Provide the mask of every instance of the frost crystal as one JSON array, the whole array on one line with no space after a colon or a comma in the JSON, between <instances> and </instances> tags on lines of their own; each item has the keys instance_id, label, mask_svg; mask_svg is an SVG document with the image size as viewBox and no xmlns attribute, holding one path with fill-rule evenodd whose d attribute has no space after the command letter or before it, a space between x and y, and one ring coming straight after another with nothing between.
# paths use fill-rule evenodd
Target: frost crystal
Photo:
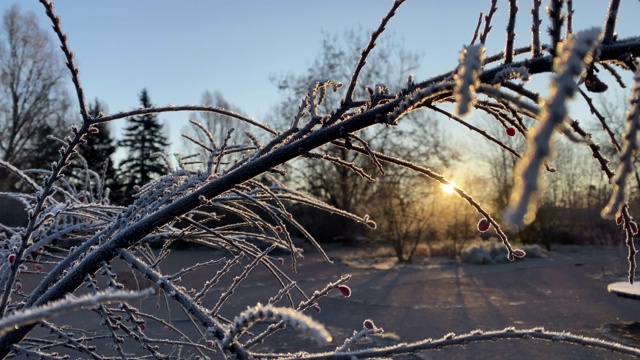
<instances>
[{"instance_id":1,"label":"frost crystal","mask_svg":"<svg viewBox=\"0 0 640 360\"><path fill-rule=\"evenodd\" d=\"M611 196L607 205L602 212L602 217L611 218L619 214L626 200L626 182L627 178L633 171L634 167L633 162L638 150L637 137L640 118L640 71L636 71L634 78L635 83L632 95L630 99L631 107L627 114L626 119L627 126L625 131L623 148L620 154L620 162L615 174L611 181L614 186L614 191Z\"/></svg>"},{"instance_id":2,"label":"frost crystal","mask_svg":"<svg viewBox=\"0 0 640 360\"><path fill-rule=\"evenodd\" d=\"M506 216L507 221L520 227L533 221L537 208L536 199L539 188L539 176L544 163L551 153L552 134L557 127L563 126L567 115L566 101L573 97L578 87L573 79L581 74L586 63L590 62L592 58L591 53L598 43L600 29L594 28L570 36L554 64L554 70L557 74L551 83L550 94L540 115L540 120L532 130L527 151L518 165L515 172L514 186Z\"/></svg>"},{"instance_id":3,"label":"frost crystal","mask_svg":"<svg viewBox=\"0 0 640 360\"><path fill-rule=\"evenodd\" d=\"M457 106L456 111L458 115L462 116L468 114L475 101L475 91L480 83L480 75L482 71L481 67L484 60L484 45L471 45L464 48L460 54L460 65L454 77L455 82L454 93Z\"/></svg>"}]
</instances>

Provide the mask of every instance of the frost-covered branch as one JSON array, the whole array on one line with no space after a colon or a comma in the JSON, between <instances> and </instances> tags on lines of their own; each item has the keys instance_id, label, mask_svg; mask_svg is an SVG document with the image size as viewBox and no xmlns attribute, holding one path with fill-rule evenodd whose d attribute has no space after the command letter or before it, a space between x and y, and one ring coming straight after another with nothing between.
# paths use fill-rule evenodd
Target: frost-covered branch
<instances>
[{"instance_id":1,"label":"frost-covered branch","mask_svg":"<svg viewBox=\"0 0 640 360\"><path fill-rule=\"evenodd\" d=\"M617 353L635 356L640 356L640 349L622 344L584 336L576 335L566 332L560 332L548 331L541 328L526 329L520 330L511 327L502 330L486 331L477 330L466 334L457 335L452 332L439 339L428 339L412 343L404 343L387 347L352 351L337 353L326 353L298 356L294 358L308 360L319 359L336 360L341 359L348 360L352 359L385 358L396 355L417 353L421 351L440 349L452 346L469 345L473 343L503 340L539 340L592 347ZM283 354L279 359L294 359Z\"/></svg>"},{"instance_id":2,"label":"frost-covered branch","mask_svg":"<svg viewBox=\"0 0 640 360\"><path fill-rule=\"evenodd\" d=\"M475 93L476 89L479 85L479 81L484 55L484 46L480 45L472 45L464 48L460 54L460 64L458 70L454 76L455 85L454 90L455 101L457 106L455 111L458 115L463 116L467 114L473 106L475 101Z\"/></svg>"},{"instance_id":3,"label":"frost-covered branch","mask_svg":"<svg viewBox=\"0 0 640 360\"><path fill-rule=\"evenodd\" d=\"M620 4L620 0L610 0L606 16L602 41L605 44L611 43L614 39L615 29L618 13L619 6Z\"/></svg>"},{"instance_id":4,"label":"frost-covered branch","mask_svg":"<svg viewBox=\"0 0 640 360\"><path fill-rule=\"evenodd\" d=\"M152 295L155 291L151 288L140 291L105 291L76 297L70 294L63 299L55 301L46 305L20 310L13 313L0 319L0 335L5 333L12 329L17 329L23 326L34 323L65 313L78 309L94 307L98 305L107 304L115 302L135 300L141 299Z\"/></svg>"},{"instance_id":5,"label":"frost-covered branch","mask_svg":"<svg viewBox=\"0 0 640 360\"><path fill-rule=\"evenodd\" d=\"M567 102L578 91L577 77L583 77L587 91L606 91L593 72L605 67L621 84L617 71L636 69L636 57L640 56L640 37L618 40L614 34L619 1L611 1L603 33L596 29L572 33L572 2L567 0L567 14L562 14L562 1L550 1L551 44L540 44L540 0L533 0L530 43L515 47L515 24L518 14L518 1L509 0L505 48L489 57L484 55L493 17L497 12L497 0L491 0L489 11L477 21L472 43L479 39L479 44L465 47L455 69L417 82L410 78L399 89L376 83L360 85L362 73L380 37L404 0L395 1L359 56L345 91L337 80L325 79L304 84L304 95L288 122L290 126L282 133L240 114L219 108L193 105L146 108L105 116L89 117L77 66L51 2L41 0L58 36L75 90L83 122L63 138L59 158L50 169L27 172L0 160L0 166L17 176L32 193L8 195L24 204L30 214L25 228L2 227L8 234L1 250L0 274L2 329L0 336L0 359L12 353L59 359L47 347L65 346L94 358L108 356L86 344L86 339L51 325L49 329L61 339L36 348L22 345L35 323L55 312L83 306L79 298L63 298L76 291L84 282L96 289L101 280L112 288L123 287L108 264L121 260L135 273L154 284L160 291L155 310L176 303L197 335L188 337L182 327L163 316L129 304L147 292L127 293L129 298L100 298L120 292L97 293L85 306L97 306L107 329L92 339L112 339L115 352L126 358L121 339L143 347L154 357L182 356L185 348L202 355L214 349L243 360L259 354L248 350L288 324L309 330L325 341L330 335L301 312L320 308L320 300L335 288L348 295L347 276L308 296L279 264L286 261L268 253L276 248L290 252L293 271L302 251L293 241L292 231L297 231L328 260L320 245L288 211L289 203L321 209L375 229L376 223L369 218L338 209L287 187L275 177L286 175L284 163L306 157L346 168L373 181L373 165L384 175L382 164L418 173L440 184L447 184L481 216L477 229L482 232L493 226L508 251L509 260L526 255L522 250L513 248L499 223L474 197L428 166L380 152L363 133L367 128L399 125L409 113L420 109L445 115L518 158L518 152L460 116L475 108L489 115L510 134L528 138L530 146L519 165L510 219L519 225L533 220L542 169L548 168L554 130L588 148L616 190L608 209L626 230L631 280L635 269L634 236L638 229L623 198L631 158L636 152L639 86L637 78L619 167L615 176L599 147L568 115ZM62 177L84 140L99 130L94 125L128 117L177 111L209 112L257 127L258 135L246 131L241 144L233 144L230 128L222 139L216 139L204 125L196 123L204 141L189 137L205 155L203 170L186 157L176 157L177 167L166 153L167 173L153 182L138 185L129 208L110 206L102 191L103 183L82 158L80 168L86 179L77 184ZM366 319L364 325L332 353L304 355L310 358L380 357L491 339L524 338L564 341L638 355L637 350L602 341L536 329L471 333L388 348L350 351L351 345L359 338L382 330ZM252 307L236 316L233 321L222 316L229 307L233 292L260 266L273 276L276 286L265 298L269 305ZM171 276L160 271L171 256L169 245L178 239L224 251L228 258L186 265ZM555 74L545 101L524 82L547 71ZM367 156L374 164L368 168L324 151L337 148ZM154 340L144 332L145 321L158 323L177 336ZM198 290L181 286L180 279L196 272L212 270ZM27 273L42 279L27 295L20 276ZM246 332L256 321L274 321L256 335ZM329 107L330 90L345 92L339 105ZM112 301L127 301L118 309L100 305ZM76 243L66 248L54 244L61 239ZM162 242L160 251L152 250L148 242ZM360 87L370 95L353 99ZM167 347L167 352L155 349L157 343ZM279 301L290 306L279 308L272 305ZM561 30L566 18L566 40ZM531 129L529 118L539 119ZM266 243L266 252L254 242ZM275 357L286 357L292 354L270 354ZM20 318L18 328L11 320Z\"/></svg>"},{"instance_id":6,"label":"frost-covered branch","mask_svg":"<svg viewBox=\"0 0 640 360\"><path fill-rule=\"evenodd\" d=\"M222 341L222 347L226 348L230 343L254 324L263 321L269 321L282 322L295 328L311 334L320 342L331 342L333 339L325 327L308 316L289 308L277 307L270 305L263 305L259 304L254 307L249 308L241 313L235 318L231 327L228 333Z\"/></svg>"},{"instance_id":7,"label":"frost-covered branch","mask_svg":"<svg viewBox=\"0 0 640 360\"><path fill-rule=\"evenodd\" d=\"M602 211L602 215L607 218L613 218L619 214L623 206L627 200L626 198L627 194L626 187L627 179L634 169L633 161L638 151L638 128L640 125L640 73L636 72L634 79L635 83L631 97L629 102L631 106L626 117L626 129L623 138L623 143L620 155L620 162L614 176L611 180L614 190L610 198L608 203Z\"/></svg>"},{"instance_id":8,"label":"frost-covered branch","mask_svg":"<svg viewBox=\"0 0 640 360\"><path fill-rule=\"evenodd\" d=\"M507 28L506 30L507 32L505 50L505 64L509 64L513 62L514 52L514 42L516 34L515 31L515 26L516 18L518 10L517 0L509 0L509 14Z\"/></svg>"},{"instance_id":9,"label":"frost-covered branch","mask_svg":"<svg viewBox=\"0 0 640 360\"><path fill-rule=\"evenodd\" d=\"M553 131L558 127L566 126L565 122L567 115L566 101L572 98L577 90L574 78L581 74L586 63L591 62L591 53L597 44L601 29L594 28L580 32L568 39L561 52L555 70L558 74L554 79L551 86L549 98L546 102L537 125L533 128L529 143L529 147L515 171L515 184L512 197L513 201L510 205L507 214L508 221L519 226L530 223L534 219L537 208L536 199L540 185L540 171L546 159L550 156Z\"/></svg>"}]
</instances>

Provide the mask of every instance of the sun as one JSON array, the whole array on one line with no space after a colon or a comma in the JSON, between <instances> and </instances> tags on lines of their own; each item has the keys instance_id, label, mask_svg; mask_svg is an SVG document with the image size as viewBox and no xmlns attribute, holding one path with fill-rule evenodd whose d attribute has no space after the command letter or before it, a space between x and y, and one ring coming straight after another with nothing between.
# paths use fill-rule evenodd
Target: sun
<instances>
[{"instance_id":1,"label":"sun","mask_svg":"<svg viewBox=\"0 0 640 360\"><path fill-rule=\"evenodd\" d=\"M457 186L457 184L451 182L448 184L443 184L441 185L443 192L447 194L451 194L455 193L455 189Z\"/></svg>"}]
</instances>

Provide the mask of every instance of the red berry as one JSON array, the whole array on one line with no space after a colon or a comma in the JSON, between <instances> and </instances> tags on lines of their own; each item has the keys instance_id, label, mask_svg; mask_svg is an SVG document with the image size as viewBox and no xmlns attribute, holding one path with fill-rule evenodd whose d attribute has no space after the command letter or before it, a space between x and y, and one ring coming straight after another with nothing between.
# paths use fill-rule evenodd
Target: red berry
<instances>
[{"instance_id":1,"label":"red berry","mask_svg":"<svg viewBox=\"0 0 640 360\"><path fill-rule=\"evenodd\" d=\"M15 261L16 257L16 255L12 253L8 255L8 259L9 263L13 265Z\"/></svg>"},{"instance_id":2,"label":"red berry","mask_svg":"<svg viewBox=\"0 0 640 360\"><path fill-rule=\"evenodd\" d=\"M158 310L162 307L161 306L160 303L156 303L155 305L155 309Z\"/></svg>"},{"instance_id":3,"label":"red berry","mask_svg":"<svg viewBox=\"0 0 640 360\"><path fill-rule=\"evenodd\" d=\"M145 328L145 324L140 324L139 327L140 330L143 331L144 331L146 327Z\"/></svg>"},{"instance_id":4,"label":"red berry","mask_svg":"<svg viewBox=\"0 0 640 360\"><path fill-rule=\"evenodd\" d=\"M477 228L479 232L484 232L488 231L491 225L489 221L485 218L484 218L480 220L477 225Z\"/></svg>"},{"instance_id":5,"label":"red berry","mask_svg":"<svg viewBox=\"0 0 640 360\"><path fill-rule=\"evenodd\" d=\"M95 134L99 133L99 129L95 127L90 127L88 130L90 133Z\"/></svg>"},{"instance_id":6,"label":"red berry","mask_svg":"<svg viewBox=\"0 0 640 360\"><path fill-rule=\"evenodd\" d=\"M15 285L15 289L16 291L20 291L22 288L22 283L20 281L16 281Z\"/></svg>"},{"instance_id":7,"label":"red berry","mask_svg":"<svg viewBox=\"0 0 640 360\"><path fill-rule=\"evenodd\" d=\"M616 224L618 225L622 225L624 221L624 218L622 214L620 214L616 219Z\"/></svg>"},{"instance_id":8,"label":"red berry","mask_svg":"<svg viewBox=\"0 0 640 360\"><path fill-rule=\"evenodd\" d=\"M634 235L638 234L638 227L636 222L632 221L630 221L629 224L629 226L631 230Z\"/></svg>"},{"instance_id":9,"label":"red berry","mask_svg":"<svg viewBox=\"0 0 640 360\"><path fill-rule=\"evenodd\" d=\"M515 136L516 132L516 129L514 127L510 127L506 129L506 134L511 137Z\"/></svg>"},{"instance_id":10,"label":"red berry","mask_svg":"<svg viewBox=\"0 0 640 360\"><path fill-rule=\"evenodd\" d=\"M321 311L321 310L320 306L316 305L314 305L312 306L314 310L318 313L322 312Z\"/></svg>"},{"instance_id":11,"label":"red berry","mask_svg":"<svg viewBox=\"0 0 640 360\"><path fill-rule=\"evenodd\" d=\"M368 220L367 222L366 220L366 225L372 229L376 229L377 227L377 226L376 222L372 221L373 220Z\"/></svg>"},{"instance_id":12,"label":"red berry","mask_svg":"<svg viewBox=\"0 0 640 360\"><path fill-rule=\"evenodd\" d=\"M344 297L350 297L351 295L351 290L348 286L344 285L339 285L338 288L340 292L341 292Z\"/></svg>"},{"instance_id":13,"label":"red berry","mask_svg":"<svg viewBox=\"0 0 640 360\"><path fill-rule=\"evenodd\" d=\"M368 319L366 319L363 323L363 327L367 329L375 329L376 327L372 320Z\"/></svg>"},{"instance_id":14,"label":"red berry","mask_svg":"<svg viewBox=\"0 0 640 360\"><path fill-rule=\"evenodd\" d=\"M34 264L33 267L36 271L40 271L39 272L44 270L44 268L42 264Z\"/></svg>"},{"instance_id":15,"label":"red berry","mask_svg":"<svg viewBox=\"0 0 640 360\"><path fill-rule=\"evenodd\" d=\"M510 261L514 261L515 259L515 257L513 253L511 252L509 253L508 254L508 260Z\"/></svg>"},{"instance_id":16,"label":"red berry","mask_svg":"<svg viewBox=\"0 0 640 360\"><path fill-rule=\"evenodd\" d=\"M283 258L280 257L276 259L277 261L281 266L284 265L285 261Z\"/></svg>"},{"instance_id":17,"label":"red berry","mask_svg":"<svg viewBox=\"0 0 640 360\"><path fill-rule=\"evenodd\" d=\"M513 254L515 257L520 258L524 258L522 257L526 256L526 252L524 250L520 249L514 249Z\"/></svg>"}]
</instances>

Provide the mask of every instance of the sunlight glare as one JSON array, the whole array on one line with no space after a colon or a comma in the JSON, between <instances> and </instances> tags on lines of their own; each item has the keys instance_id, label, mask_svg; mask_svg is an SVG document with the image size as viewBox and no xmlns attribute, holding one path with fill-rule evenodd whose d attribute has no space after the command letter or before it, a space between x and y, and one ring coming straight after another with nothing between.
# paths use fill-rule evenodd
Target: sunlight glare
<instances>
[{"instance_id":1,"label":"sunlight glare","mask_svg":"<svg viewBox=\"0 0 640 360\"><path fill-rule=\"evenodd\" d=\"M452 182L449 184L443 184L441 185L443 192L447 194L451 194L455 193L455 187L457 187L458 186L454 183Z\"/></svg>"}]
</instances>

